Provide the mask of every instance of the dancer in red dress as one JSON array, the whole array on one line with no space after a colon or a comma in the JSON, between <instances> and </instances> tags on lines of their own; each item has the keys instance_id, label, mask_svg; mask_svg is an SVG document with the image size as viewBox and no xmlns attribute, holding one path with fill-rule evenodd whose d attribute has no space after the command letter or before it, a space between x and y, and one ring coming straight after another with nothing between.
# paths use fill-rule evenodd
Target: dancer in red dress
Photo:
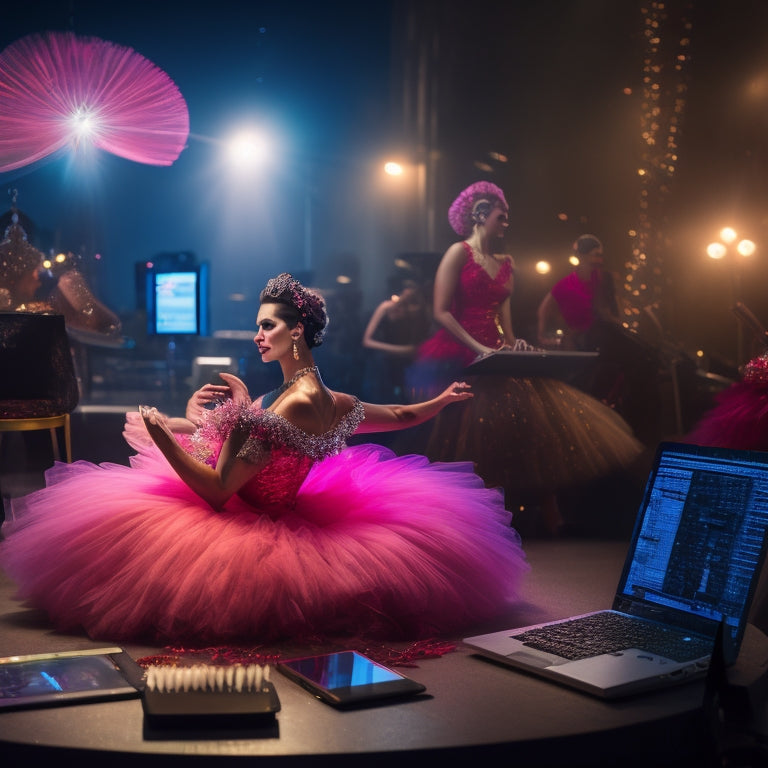
<instances>
[{"instance_id":1,"label":"dancer in red dress","mask_svg":"<svg viewBox=\"0 0 768 768\"><path fill-rule=\"evenodd\" d=\"M506 374L485 374L470 376L465 367L479 357L503 349L532 350L531 345L516 337L511 323L511 298L514 286L514 265L512 256L498 252L508 225L508 207L502 189L489 182L477 182L463 191L450 207L449 220L462 240L449 246L436 272L434 294L434 319L443 327L420 347L417 360L408 373L412 391L421 397L434 393L458 376L471 382L475 398L459 407L442 413L436 418L425 453L434 461L472 461L487 485L504 487L509 507L520 503L540 506L548 534L558 534L564 523L554 498L561 489L577 487L632 465L644 449L626 422L615 412L588 394L557 380L546 378L522 378Z\"/></svg>"}]
</instances>

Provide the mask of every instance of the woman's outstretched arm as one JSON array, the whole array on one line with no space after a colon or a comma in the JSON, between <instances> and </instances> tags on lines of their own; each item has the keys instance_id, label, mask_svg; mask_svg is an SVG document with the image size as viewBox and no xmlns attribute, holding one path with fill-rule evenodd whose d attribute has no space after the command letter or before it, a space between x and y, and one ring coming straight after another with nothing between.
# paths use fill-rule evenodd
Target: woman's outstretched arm
<instances>
[{"instance_id":1,"label":"woman's outstretched arm","mask_svg":"<svg viewBox=\"0 0 768 768\"><path fill-rule=\"evenodd\" d=\"M433 399L414 404L405 405L401 404L385 405L362 403L365 415L364 419L355 432L362 433L392 431L403 429L421 424L437 415L447 405L465 400L473 397L470 385L465 382L454 382L441 393Z\"/></svg>"}]
</instances>

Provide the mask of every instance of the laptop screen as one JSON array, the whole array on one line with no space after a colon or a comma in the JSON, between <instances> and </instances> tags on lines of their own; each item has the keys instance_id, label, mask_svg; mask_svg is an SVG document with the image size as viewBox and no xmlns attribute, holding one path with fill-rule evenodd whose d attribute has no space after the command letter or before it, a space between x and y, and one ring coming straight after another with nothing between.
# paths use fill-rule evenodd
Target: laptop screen
<instances>
[{"instance_id":1,"label":"laptop screen","mask_svg":"<svg viewBox=\"0 0 768 768\"><path fill-rule=\"evenodd\" d=\"M752 577L761 567L768 523L768 453L665 443L659 447L644 496L614 607L627 613L665 620L663 614L670 609L676 613L676 622L694 631L713 636L721 620L727 626L734 641L740 641L746 621L746 612L756 580Z\"/></svg>"}]
</instances>

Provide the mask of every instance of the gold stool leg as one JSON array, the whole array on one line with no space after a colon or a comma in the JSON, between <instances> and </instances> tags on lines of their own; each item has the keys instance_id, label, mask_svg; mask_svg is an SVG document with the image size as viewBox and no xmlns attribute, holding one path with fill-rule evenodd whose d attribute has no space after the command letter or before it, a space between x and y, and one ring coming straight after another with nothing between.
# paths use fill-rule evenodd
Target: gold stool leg
<instances>
[{"instance_id":1,"label":"gold stool leg","mask_svg":"<svg viewBox=\"0 0 768 768\"><path fill-rule=\"evenodd\" d=\"M72 463L71 431L70 414L64 415L64 422L61 426L63 433L65 449L66 463ZM61 461L61 455L59 447L58 435L57 431L58 427L51 427L50 430L54 460Z\"/></svg>"},{"instance_id":2,"label":"gold stool leg","mask_svg":"<svg viewBox=\"0 0 768 768\"><path fill-rule=\"evenodd\" d=\"M51 427L49 430L51 438L52 447L54 460L60 461L60 453L58 441L57 427Z\"/></svg>"},{"instance_id":3,"label":"gold stool leg","mask_svg":"<svg viewBox=\"0 0 768 768\"><path fill-rule=\"evenodd\" d=\"M66 459L67 463L72 463L71 429L70 424L70 415L68 412L65 416L65 423L64 427L65 439L65 447Z\"/></svg>"}]
</instances>

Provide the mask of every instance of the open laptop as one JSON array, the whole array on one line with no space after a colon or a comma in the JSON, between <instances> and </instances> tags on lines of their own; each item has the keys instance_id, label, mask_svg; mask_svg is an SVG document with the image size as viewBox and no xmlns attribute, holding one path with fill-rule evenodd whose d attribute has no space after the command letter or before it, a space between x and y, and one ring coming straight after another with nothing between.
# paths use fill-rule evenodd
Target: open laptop
<instances>
[{"instance_id":1,"label":"open laptop","mask_svg":"<svg viewBox=\"0 0 768 768\"><path fill-rule=\"evenodd\" d=\"M466 638L463 642L483 655L510 666L609 699L670 685L706 675L719 625L723 625L723 647L727 649L726 663L734 663L745 631L749 610L765 556L768 525L768 453L668 443L659 445L648 480L612 608L562 620ZM625 630L634 633L622 638L617 632ZM613 628L614 622L625 626L622 630Z\"/></svg>"}]
</instances>

